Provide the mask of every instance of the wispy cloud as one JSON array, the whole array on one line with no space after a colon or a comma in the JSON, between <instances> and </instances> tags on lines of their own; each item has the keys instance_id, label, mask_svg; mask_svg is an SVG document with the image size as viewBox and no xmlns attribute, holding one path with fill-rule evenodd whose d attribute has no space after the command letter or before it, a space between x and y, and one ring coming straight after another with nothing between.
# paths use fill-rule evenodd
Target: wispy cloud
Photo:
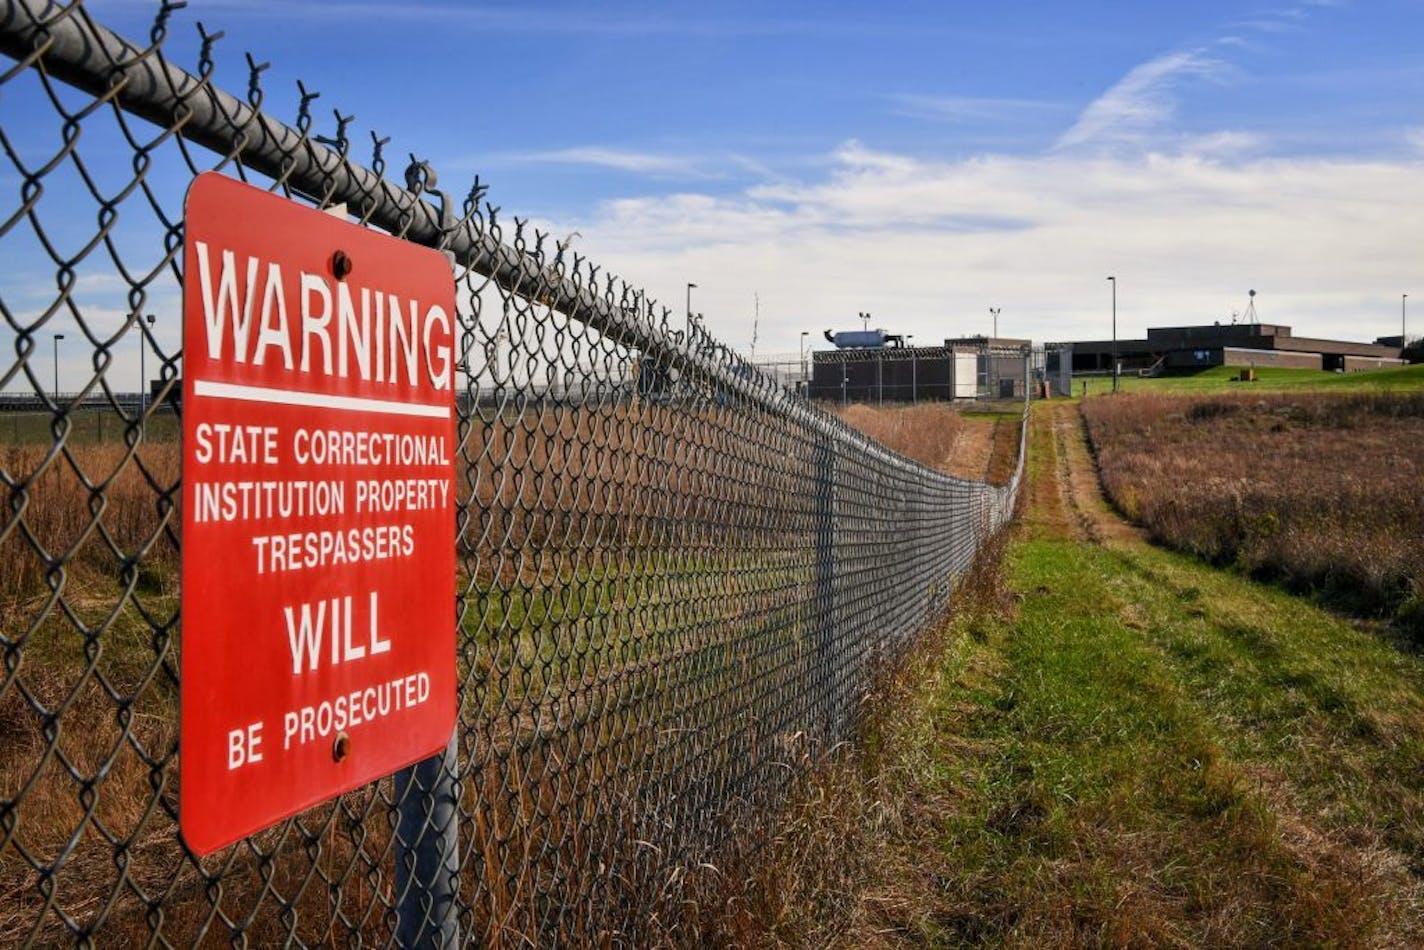
<instances>
[{"instance_id":1,"label":"wispy cloud","mask_svg":"<svg viewBox=\"0 0 1424 950\"><path fill-rule=\"evenodd\" d=\"M1251 51L1260 48L1258 43L1243 36L1232 34L1228 34L1215 38L1214 43L1219 46L1231 48L1243 51Z\"/></svg>"},{"instance_id":2,"label":"wispy cloud","mask_svg":"<svg viewBox=\"0 0 1424 950\"><path fill-rule=\"evenodd\" d=\"M1203 135L1186 137L1180 141L1180 150L1182 154L1214 159L1227 159L1240 160L1248 155L1262 152L1269 143L1264 135L1254 132L1224 130Z\"/></svg>"},{"instance_id":3,"label":"wispy cloud","mask_svg":"<svg viewBox=\"0 0 1424 950\"><path fill-rule=\"evenodd\" d=\"M960 122L1011 121L1023 118L1036 118L1067 108L1063 103L1047 100L1020 98L956 96L939 96L916 94L899 94L891 97L894 113L907 117L948 122Z\"/></svg>"},{"instance_id":4,"label":"wispy cloud","mask_svg":"<svg viewBox=\"0 0 1424 950\"><path fill-rule=\"evenodd\" d=\"M651 151L644 151L601 145L585 145L537 151L503 153L487 158L481 167L521 164L535 164L591 167L651 177L669 178L702 179L720 177L721 173L712 168L709 158ZM739 159L731 158L728 163L739 164Z\"/></svg>"},{"instance_id":5,"label":"wispy cloud","mask_svg":"<svg viewBox=\"0 0 1424 950\"><path fill-rule=\"evenodd\" d=\"M1226 82L1240 74L1230 57L1260 50L1270 35L1303 30L1311 19L1324 10L1345 5L1345 0L1302 0L1285 6L1259 10L1222 28L1218 36L1192 48L1171 51L1135 66L1105 92L1083 109L1072 126L1059 137L1055 147L1060 150L1094 146L1159 146L1163 137L1171 141L1170 129L1184 88L1195 82Z\"/></svg>"},{"instance_id":6,"label":"wispy cloud","mask_svg":"<svg viewBox=\"0 0 1424 950\"><path fill-rule=\"evenodd\" d=\"M1085 108L1075 123L1058 140L1056 148L1067 149L1088 145L1140 139L1147 133L1160 128L1174 115L1177 103L1176 86L1187 79L1219 79L1229 72L1228 64L1199 50L1168 53L1136 66L1104 93Z\"/></svg>"},{"instance_id":7,"label":"wispy cloud","mask_svg":"<svg viewBox=\"0 0 1424 950\"><path fill-rule=\"evenodd\" d=\"M1233 29L1253 31L1269 34L1280 34L1293 32L1304 28L1308 20L1316 13L1324 10L1342 8L1348 4L1342 0L1301 0L1291 5L1260 10L1244 17L1233 24Z\"/></svg>"}]
</instances>

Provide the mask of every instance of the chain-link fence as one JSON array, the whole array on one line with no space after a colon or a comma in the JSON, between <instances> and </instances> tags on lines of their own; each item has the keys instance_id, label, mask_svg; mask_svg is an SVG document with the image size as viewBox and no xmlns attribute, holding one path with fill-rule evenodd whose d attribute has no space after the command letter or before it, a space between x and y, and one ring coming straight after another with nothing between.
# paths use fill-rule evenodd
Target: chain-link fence
<instances>
[{"instance_id":1,"label":"chain-link fence","mask_svg":"<svg viewBox=\"0 0 1424 950\"><path fill-rule=\"evenodd\" d=\"M346 116L317 120L314 93L301 88L292 125L270 118L259 62L239 98L212 82L222 34L204 31L190 71L164 57L175 2L162 6L145 41L133 44L104 29L83 5L7 0L0 26L0 192L0 339L0 469L5 501L0 533L0 944L382 943L643 941L677 934L678 897L739 831L773 813L799 766L846 736L875 665L891 659L947 604L951 581L1010 512L1018 488L958 481L890 453L780 387L702 331L681 332L648 297L488 203L479 180L462 196L442 188L430 166L411 157L397 183L387 178L386 142L373 136L363 164ZM178 831L180 464L178 415L184 192L197 173L213 169L451 255L457 285L457 624L458 722L448 753L340 797L204 858L190 852Z\"/></svg>"}]
</instances>

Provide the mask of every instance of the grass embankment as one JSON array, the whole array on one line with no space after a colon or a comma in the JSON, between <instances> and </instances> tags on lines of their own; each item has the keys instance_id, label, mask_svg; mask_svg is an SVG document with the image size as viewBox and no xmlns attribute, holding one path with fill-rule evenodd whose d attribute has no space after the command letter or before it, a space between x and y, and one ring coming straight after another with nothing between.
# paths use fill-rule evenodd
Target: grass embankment
<instances>
[{"instance_id":1,"label":"grass embankment","mask_svg":"<svg viewBox=\"0 0 1424 950\"><path fill-rule=\"evenodd\" d=\"M1417 767L1424 753L1423 662L1295 597L1146 544L1124 530L1084 530L1113 517L1082 480L1092 475L1075 416L1055 430L1043 406L1036 414L1027 516L1004 561L1004 592L969 596L950 626L877 701L860 749L823 774L772 845L772 868L750 882L724 930L767 943L863 945L998 943L1017 945L1404 945L1424 940L1419 874L1424 870L1424 778Z\"/></svg>"},{"instance_id":2,"label":"grass embankment","mask_svg":"<svg viewBox=\"0 0 1424 950\"><path fill-rule=\"evenodd\" d=\"M1323 393L1232 394L1208 397L1138 396L1088 400L1083 407L1107 492L1124 515L1143 525L1155 541L1319 597L1329 605L1359 613L1390 616L1412 637L1424 641L1424 426L1424 392L1333 392Z\"/></svg>"},{"instance_id":3,"label":"grass embankment","mask_svg":"<svg viewBox=\"0 0 1424 950\"><path fill-rule=\"evenodd\" d=\"M1120 377L1120 389L1125 392L1180 393L1194 394L1227 391L1265 392L1270 391L1319 390L1339 391L1358 390L1398 391L1424 389L1424 364L1392 369L1345 373L1335 373L1319 370L1270 367L1260 367L1255 370L1256 381L1238 382L1242 367L1215 367L1199 371L1179 372L1148 378L1126 375ZM1090 396L1111 391L1111 378L1103 377L1089 381ZM1080 381L1076 394L1082 390Z\"/></svg>"}]
</instances>

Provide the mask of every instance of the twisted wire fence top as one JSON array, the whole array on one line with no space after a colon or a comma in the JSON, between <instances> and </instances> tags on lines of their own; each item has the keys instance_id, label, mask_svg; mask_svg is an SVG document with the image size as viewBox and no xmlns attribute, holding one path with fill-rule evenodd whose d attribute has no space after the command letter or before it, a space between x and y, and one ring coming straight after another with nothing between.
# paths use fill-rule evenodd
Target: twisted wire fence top
<instances>
[{"instance_id":1,"label":"twisted wire fence top","mask_svg":"<svg viewBox=\"0 0 1424 950\"><path fill-rule=\"evenodd\" d=\"M369 162L359 161L349 116L315 119L316 94L303 88L290 125L269 116L260 63L248 57L249 86L237 97L213 83L222 35L202 28L196 65L180 69L163 52L178 3L163 3L143 43L108 32L81 3L5 0L0 40L0 343L0 492L0 943L397 942L413 913L452 918L445 932L472 942L646 941L677 932L677 897L738 830L767 819L804 763L848 736L870 676L938 615L985 538L1010 517L1023 469L1023 431L1016 470L1004 486L957 479L902 458L789 392L698 326L674 327L669 310L526 222L499 214L479 179L459 195L413 154L391 181L386 141L372 134ZM176 429L184 192L194 176L214 169L318 208L336 208L365 226L449 252L457 290L457 624L458 724L451 750L433 768L452 790L451 904L420 903L405 856L438 831L436 814L410 822L419 776L379 781L200 860L177 834L180 470Z\"/></svg>"}]
</instances>

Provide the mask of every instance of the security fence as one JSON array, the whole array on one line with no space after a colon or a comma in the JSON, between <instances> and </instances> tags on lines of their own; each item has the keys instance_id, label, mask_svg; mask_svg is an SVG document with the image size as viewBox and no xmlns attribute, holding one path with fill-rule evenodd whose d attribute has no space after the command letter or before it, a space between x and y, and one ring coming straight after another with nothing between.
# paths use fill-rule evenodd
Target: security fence
<instances>
[{"instance_id":1,"label":"security fence","mask_svg":"<svg viewBox=\"0 0 1424 950\"><path fill-rule=\"evenodd\" d=\"M786 391L699 328L675 329L667 310L523 221L499 214L479 179L459 196L414 156L388 179L387 142L373 135L365 164L347 116L317 119L316 93L302 88L291 125L269 116L261 64L249 58L246 92L235 97L213 83L221 36L200 26L196 65L185 71L164 56L175 3L164 3L144 41L132 44L99 25L82 3L7 0L0 24L0 187L9 196L0 211L0 389L22 413L0 423L0 655L0 944L390 944L632 942L678 938L678 900L732 840L772 814L800 767L846 736L875 667L891 660L948 604L952 581L1013 508L1019 477L1000 487L950 478L896 456ZM457 291L456 549L457 726L446 753L322 804L205 857L193 853L178 830L181 503L179 323L187 185L210 169L449 255Z\"/></svg>"},{"instance_id":2,"label":"security fence","mask_svg":"<svg viewBox=\"0 0 1424 950\"><path fill-rule=\"evenodd\" d=\"M784 387L820 402L847 404L855 402L875 404L931 401L1024 400L1026 386L1031 388L1041 377L1043 350L1021 345L996 344L984 339L976 343L952 343L941 346L886 346L869 348L813 349L800 354L761 356L754 361L758 369Z\"/></svg>"}]
</instances>

